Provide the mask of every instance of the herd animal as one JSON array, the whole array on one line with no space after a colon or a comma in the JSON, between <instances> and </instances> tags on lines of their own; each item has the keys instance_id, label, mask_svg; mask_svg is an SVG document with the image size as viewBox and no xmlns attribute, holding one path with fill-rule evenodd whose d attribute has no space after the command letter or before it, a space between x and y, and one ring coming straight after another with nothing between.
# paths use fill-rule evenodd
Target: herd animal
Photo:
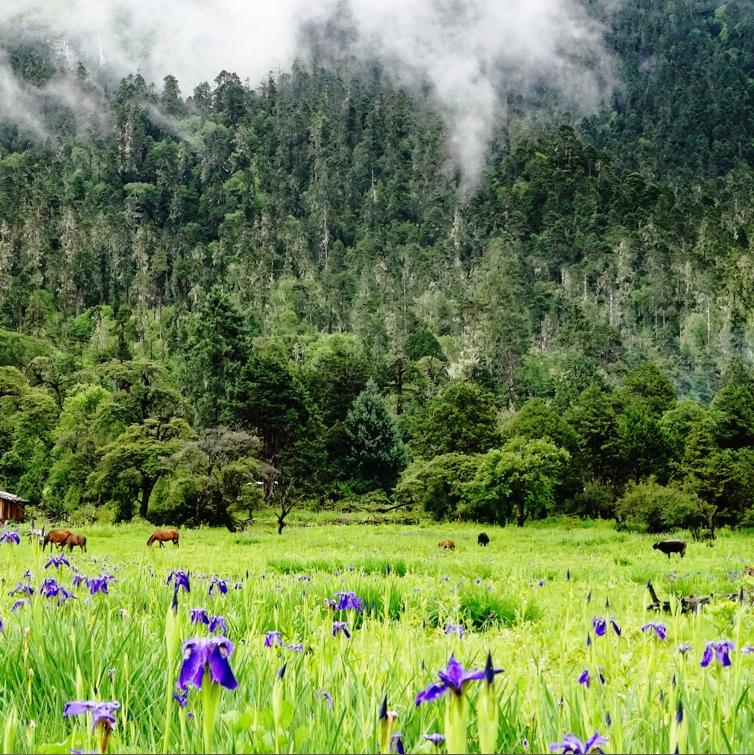
<instances>
[{"instance_id":1,"label":"herd animal","mask_svg":"<svg viewBox=\"0 0 754 755\"><path fill-rule=\"evenodd\" d=\"M681 557L684 557L687 545L685 541L677 540L668 540L666 541L658 541L653 544L653 549L658 550L667 555L670 560L671 553L679 553Z\"/></svg>"},{"instance_id":2,"label":"herd animal","mask_svg":"<svg viewBox=\"0 0 754 755\"><path fill-rule=\"evenodd\" d=\"M63 529L59 530L52 530L44 535L41 543L44 551L47 544L57 545L62 551L67 545L70 553L76 547L80 547L82 552L87 552L86 537L82 535L73 533L68 530ZM33 530L32 533L37 532Z\"/></svg>"},{"instance_id":3,"label":"herd animal","mask_svg":"<svg viewBox=\"0 0 754 755\"><path fill-rule=\"evenodd\" d=\"M161 549L163 547L163 543L172 541L176 547L179 545L179 534L177 530L173 529L167 529L154 532L147 542L147 546L151 546L154 542L158 542Z\"/></svg>"},{"instance_id":4,"label":"herd animal","mask_svg":"<svg viewBox=\"0 0 754 755\"><path fill-rule=\"evenodd\" d=\"M87 551L86 540L85 536L73 533L66 529L52 530L45 534L44 528L36 530L32 528L28 534L30 541L36 540L45 549L48 543L56 545L63 550L67 545L70 553L76 547L80 547L83 553ZM651 548L658 550L667 555L669 559L673 553L678 553L682 559L685 555L687 545L685 541L677 540L656 541ZM175 529L162 529L154 532L147 541L147 547L157 542L162 549L164 542L173 542L175 546L179 546L179 532ZM476 539L479 546L486 547L490 542L490 537L483 531ZM437 546L446 550L455 550L455 543L451 540L443 540ZM754 574L754 567L746 567L747 574Z\"/></svg>"}]
</instances>

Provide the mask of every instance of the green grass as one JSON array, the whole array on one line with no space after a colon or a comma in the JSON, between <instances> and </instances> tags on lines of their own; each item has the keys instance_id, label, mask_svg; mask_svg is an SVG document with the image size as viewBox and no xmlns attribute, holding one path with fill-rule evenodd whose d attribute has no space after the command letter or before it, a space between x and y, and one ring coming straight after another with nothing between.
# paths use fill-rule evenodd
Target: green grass
<instances>
[{"instance_id":1,"label":"green grass","mask_svg":"<svg viewBox=\"0 0 754 755\"><path fill-rule=\"evenodd\" d=\"M500 709L499 752L522 752L525 738L533 751L545 752L568 731L585 738L597 730L611 739L606 752L667 752L676 696L680 695L687 716L689 751L744 752L754 751L754 717L750 696L754 657L732 653L732 668L699 668L705 640L732 639L739 648L754 643L752 609L721 599L699 615L658 617L668 625L668 639L662 643L641 632L641 625L656 617L645 612L647 580L651 579L659 595L721 593L754 588L754 580L743 577L743 566L754 562L750 537L725 531L713 545L689 543L686 558L670 560L650 547L655 538L616 532L605 526L582 527L569 523L546 527L486 529L492 540L487 549L476 546L477 528L461 525L291 527L281 536L263 525L240 535L217 530L182 530L180 547L146 548L148 526L85 527L90 553L72 555L71 563L87 575L118 569L108 597L78 589L76 599L59 606L38 594L13 614L10 591L29 568L35 588L45 577L56 576L70 588L71 570L44 569L47 559L24 541L19 547L0 546L0 614L5 626L0 638L0 707L8 752L67 752L72 747L95 748L85 721L62 718L63 704L73 699L116 699L122 704L109 747L114 752L163 752L167 686L177 677L177 663L168 673L163 629L173 591L164 582L170 568L190 569L192 593L178 595L182 639L207 631L188 623L188 609L200 606L227 619L239 689L224 694L213 745L220 752L375 752L377 710L386 693L408 752L431 752L422 734L443 730L444 700L415 707L414 698L453 654L468 667L482 667L488 651L505 671L495 682ZM169 752L202 752L201 694L194 690L188 700L195 719L180 718L177 706L172 706ZM351 590L364 600L365 614L337 617L324 602L336 593ZM283 713L276 736L272 715L272 692L278 669L286 662ZM263 648L265 631L280 630L285 644L304 644L305 653ZM623 635L593 636L591 619L615 616ZM480 685L470 685L469 745L476 752L476 701ZM214 574L231 580L228 595L208 596L208 579ZM351 640L331 637L333 618L349 620ZM596 680L601 670L607 682L585 689L576 682L585 666ZM443 633L448 623L464 625L464 639ZM684 640L695 646L685 658L674 650ZM438 541L454 539L455 552L439 551ZM321 689L333 697L333 710L318 693Z\"/></svg>"}]
</instances>

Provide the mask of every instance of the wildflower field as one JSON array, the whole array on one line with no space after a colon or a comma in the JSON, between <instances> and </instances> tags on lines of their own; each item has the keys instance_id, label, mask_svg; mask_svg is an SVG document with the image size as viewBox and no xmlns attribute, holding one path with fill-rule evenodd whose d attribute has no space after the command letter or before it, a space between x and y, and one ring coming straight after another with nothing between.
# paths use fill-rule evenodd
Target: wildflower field
<instances>
[{"instance_id":1,"label":"wildflower field","mask_svg":"<svg viewBox=\"0 0 754 755\"><path fill-rule=\"evenodd\" d=\"M558 743L557 751L660 752L754 752L754 713L752 702L754 624L748 591L754 582L742 569L754 560L749 536L723 531L713 546L691 543L683 560L651 549L652 539L602 527L567 529L563 527L486 528L492 543L481 549L471 526L315 526L287 529L282 537L263 527L235 535L221 530L182 530L180 547L146 548L147 526L85 527L89 553L55 554L8 535L1 547L0 705L4 752L266 752L548 752ZM696 614L647 612L649 579L661 600L688 594L739 593L744 600L716 599ZM456 551L439 551L438 541L454 539Z\"/></svg>"}]
</instances>

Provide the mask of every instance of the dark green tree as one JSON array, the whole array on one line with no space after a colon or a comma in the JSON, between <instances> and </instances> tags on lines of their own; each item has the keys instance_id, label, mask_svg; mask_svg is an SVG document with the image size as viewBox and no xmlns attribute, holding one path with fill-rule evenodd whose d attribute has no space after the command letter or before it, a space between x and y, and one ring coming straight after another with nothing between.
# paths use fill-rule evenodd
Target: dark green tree
<instances>
[{"instance_id":1,"label":"dark green tree","mask_svg":"<svg viewBox=\"0 0 754 755\"><path fill-rule=\"evenodd\" d=\"M209 292L199 307L188 328L189 332L184 351L185 357L182 382L187 395L193 405L197 421L202 426L210 426L218 423L226 398L227 390L248 360L250 352L249 330L245 320L236 309L230 297L220 287L215 286Z\"/></svg>"},{"instance_id":2,"label":"dark green tree","mask_svg":"<svg viewBox=\"0 0 754 755\"><path fill-rule=\"evenodd\" d=\"M499 444L501 437L498 426L497 409L493 397L474 384L461 381L453 381L436 397L431 400L413 424L411 446L414 453L427 459L437 455L453 453L469 454L482 453Z\"/></svg>"},{"instance_id":3,"label":"dark green tree","mask_svg":"<svg viewBox=\"0 0 754 755\"><path fill-rule=\"evenodd\" d=\"M344 422L345 442L345 454L342 466L343 474L351 480L355 491L362 493L381 489L387 492L392 491L408 461L396 422L390 414L375 382L370 380L365 389L354 402Z\"/></svg>"}]
</instances>

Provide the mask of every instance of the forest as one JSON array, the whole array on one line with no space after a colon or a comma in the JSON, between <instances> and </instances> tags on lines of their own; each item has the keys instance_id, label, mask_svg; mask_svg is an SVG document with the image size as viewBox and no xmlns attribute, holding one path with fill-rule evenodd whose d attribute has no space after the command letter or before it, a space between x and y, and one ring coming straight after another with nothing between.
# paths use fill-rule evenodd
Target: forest
<instances>
[{"instance_id":1,"label":"forest","mask_svg":"<svg viewBox=\"0 0 754 755\"><path fill-rule=\"evenodd\" d=\"M19 83L39 88L59 81L80 94L80 102L44 99L37 130L0 112L0 485L51 517L127 521L138 515L155 523L243 527L265 506L279 511L281 529L292 506L412 506L433 516L505 524L560 515L616 518L620 526L654 533L681 527L713 535L719 526L754 526L754 7L751 2L640 0L617 7L593 0L588 9L607 24L606 43L619 64L620 81L599 112L578 118L559 108L554 94L510 99L478 186L466 192L450 151L447 124L430 97L394 85L380 67L324 64L313 54L256 86L227 71L185 93L173 75L154 85L135 72L119 80L60 58L53 45L32 28L9 26L0 33L0 47Z\"/></svg>"}]
</instances>

